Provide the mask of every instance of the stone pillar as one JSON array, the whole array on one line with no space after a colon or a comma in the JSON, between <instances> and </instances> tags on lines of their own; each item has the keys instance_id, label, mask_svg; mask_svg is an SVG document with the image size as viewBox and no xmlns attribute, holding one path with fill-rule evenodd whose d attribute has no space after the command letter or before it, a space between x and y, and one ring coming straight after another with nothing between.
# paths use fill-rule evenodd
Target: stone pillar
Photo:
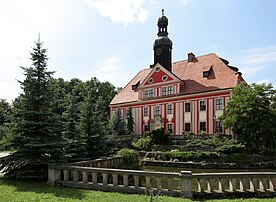
<instances>
[{"instance_id":1,"label":"stone pillar","mask_svg":"<svg viewBox=\"0 0 276 202\"><path fill-rule=\"evenodd\" d=\"M180 184L181 182L181 190L180 195L183 197L187 198L191 198L193 197L192 188L192 172L190 171L181 171L180 176L181 180Z\"/></svg>"},{"instance_id":2,"label":"stone pillar","mask_svg":"<svg viewBox=\"0 0 276 202\"><path fill-rule=\"evenodd\" d=\"M56 168L53 166L49 166L48 169L48 182L46 182L50 185L55 186L56 181L60 180L61 178L60 179L61 174L60 170Z\"/></svg>"}]
</instances>

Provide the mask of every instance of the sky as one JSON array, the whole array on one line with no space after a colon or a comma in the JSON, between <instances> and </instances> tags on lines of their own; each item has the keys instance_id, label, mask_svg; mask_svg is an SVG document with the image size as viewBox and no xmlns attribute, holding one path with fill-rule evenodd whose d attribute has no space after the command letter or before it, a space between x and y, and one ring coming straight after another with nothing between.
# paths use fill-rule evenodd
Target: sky
<instances>
[{"instance_id":1,"label":"sky","mask_svg":"<svg viewBox=\"0 0 276 202\"><path fill-rule=\"evenodd\" d=\"M24 80L23 70L19 66L27 67L31 66L30 52L39 35L44 47L47 51L48 57L48 70L55 71L54 77L68 79L77 78L86 81L96 76L101 82L108 81L117 87L123 87L141 70L153 63L153 43L157 35L157 22L163 7L169 20L168 32L170 38L173 42L173 61L178 61L186 59L189 52L193 52L197 56L213 53L229 61L230 65L238 67L242 73L245 80L249 83L272 83L276 88L276 0L270 0L23 0L0 0L0 98L12 102L22 91L18 81Z\"/></svg>"}]
</instances>

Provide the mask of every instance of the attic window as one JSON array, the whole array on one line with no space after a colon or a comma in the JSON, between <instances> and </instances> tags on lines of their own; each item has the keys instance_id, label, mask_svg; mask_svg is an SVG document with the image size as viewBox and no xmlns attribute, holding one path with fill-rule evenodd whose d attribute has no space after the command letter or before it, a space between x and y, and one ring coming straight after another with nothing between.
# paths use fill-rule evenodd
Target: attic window
<instances>
[{"instance_id":1,"label":"attic window","mask_svg":"<svg viewBox=\"0 0 276 202\"><path fill-rule=\"evenodd\" d=\"M208 71L204 71L203 74L204 79L205 78L208 77L210 72Z\"/></svg>"},{"instance_id":2,"label":"attic window","mask_svg":"<svg viewBox=\"0 0 276 202\"><path fill-rule=\"evenodd\" d=\"M148 81L149 83L153 83L154 81L153 77L152 79L151 77Z\"/></svg>"},{"instance_id":3,"label":"attic window","mask_svg":"<svg viewBox=\"0 0 276 202\"><path fill-rule=\"evenodd\" d=\"M140 81L139 81L134 85L132 85L132 90L136 90L140 84Z\"/></svg>"},{"instance_id":4,"label":"attic window","mask_svg":"<svg viewBox=\"0 0 276 202\"><path fill-rule=\"evenodd\" d=\"M207 78L210 74L211 72L212 66L210 67L204 67L203 70L203 78Z\"/></svg>"},{"instance_id":5,"label":"attic window","mask_svg":"<svg viewBox=\"0 0 276 202\"><path fill-rule=\"evenodd\" d=\"M160 70L160 67L158 67L154 70L157 72L161 71Z\"/></svg>"},{"instance_id":6,"label":"attic window","mask_svg":"<svg viewBox=\"0 0 276 202\"><path fill-rule=\"evenodd\" d=\"M167 75L164 75L162 78L163 81L167 81L168 77Z\"/></svg>"}]
</instances>

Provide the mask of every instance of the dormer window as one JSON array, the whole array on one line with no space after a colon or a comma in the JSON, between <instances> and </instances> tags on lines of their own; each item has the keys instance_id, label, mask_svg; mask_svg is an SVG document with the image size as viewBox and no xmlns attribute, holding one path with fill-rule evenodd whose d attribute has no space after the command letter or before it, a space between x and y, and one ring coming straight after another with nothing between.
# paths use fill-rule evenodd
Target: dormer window
<instances>
[{"instance_id":1,"label":"dormer window","mask_svg":"<svg viewBox=\"0 0 276 202\"><path fill-rule=\"evenodd\" d=\"M210 72L208 71L204 71L203 74L204 79L205 78L209 76Z\"/></svg>"},{"instance_id":2,"label":"dormer window","mask_svg":"<svg viewBox=\"0 0 276 202\"><path fill-rule=\"evenodd\" d=\"M210 67L204 67L203 70L203 78L207 78L210 74L211 72L212 66Z\"/></svg>"}]
</instances>

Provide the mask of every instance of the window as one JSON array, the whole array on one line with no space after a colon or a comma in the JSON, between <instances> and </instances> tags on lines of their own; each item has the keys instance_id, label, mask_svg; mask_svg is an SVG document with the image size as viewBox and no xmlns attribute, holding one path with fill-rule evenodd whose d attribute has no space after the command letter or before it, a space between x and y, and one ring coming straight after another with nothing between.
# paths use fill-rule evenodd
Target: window
<instances>
[{"instance_id":1,"label":"window","mask_svg":"<svg viewBox=\"0 0 276 202\"><path fill-rule=\"evenodd\" d=\"M222 110L223 106L223 103L222 98L217 98L215 104L216 102L216 110Z\"/></svg>"},{"instance_id":2,"label":"window","mask_svg":"<svg viewBox=\"0 0 276 202\"><path fill-rule=\"evenodd\" d=\"M206 105L205 100L201 100L203 101L200 101L200 111L205 111L206 109Z\"/></svg>"},{"instance_id":3,"label":"window","mask_svg":"<svg viewBox=\"0 0 276 202\"><path fill-rule=\"evenodd\" d=\"M160 70L160 67L158 67L154 70L157 72L161 71Z\"/></svg>"},{"instance_id":4,"label":"window","mask_svg":"<svg viewBox=\"0 0 276 202\"><path fill-rule=\"evenodd\" d=\"M185 123L185 124L184 128L186 132L190 132L191 130L191 124L189 123Z\"/></svg>"},{"instance_id":5,"label":"window","mask_svg":"<svg viewBox=\"0 0 276 202\"><path fill-rule=\"evenodd\" d=\"M172 95L173 93L173 88L174 87L170 86L168 88L168 95Z\"/></svg>"},{"instance_id":6,"label":"window","mask_svg":"<svg viewBox=\"0 0 276 202\"><path fill-rule=\"evenodd\" d=\"M173 109L172 104L168 104L170 105L167 105L167 114L173 114Z\"/></svg>"},{"instance_id":7,"label":"window","mask_svg":"<svg viewBox=\"0 0 276 202\"><path fill-rule=\"evenodd\" d=\"M154 96L154 91L155 90L151 89L149 91L149 98L153 98Z\"/></svg>"},{"instance_id":8,"label":"window","mask_svg":"<svg viewBox=\"0 0 276 202\"><path fill-rule=\"evenodd\" d=\"M190 103L185 103L185 112L190 112Z\"/></svg>"},{"instance_id":9,"label":"window","mask_svg":"<svg viewBox=\"0 0 276 202\"><path fill-rule=\"evenodd\" d=\"M162 96L168 95L167 94L167 87L162 87Z\"/></svg>"},{"instance_id":10,"label":"window","mask_svg":"<svg viewBox=\"0 0 276 202\"><path fill-rule=\"evenodd\" d=\"M204 71L203 73L203 77L206 77L204 78L208 77L210 72L208 71Z\"/></svg>"},{"instance_id":11,"label":"window","mask_svg":"<svg viewBox=\"0 0 276 202\"><path fill-rule=\"evenodd\" d=\"M200 122L200 131L206 131L206 122Z\"/></svg>"},{"instance_id":12,"label":"window","mask_svg":"<svg viewBox=\"0 0 276 202\"><path fill-rule=\"evenodd\" d=\"M156 106L155 109L155 115L157 116L161 115L160 111L161 112L160 110L160 106Z\"/></svg>"},{"instance_id":13,"label":"window","mask_svg":"<svg viewBox=\"0 0 276 202\"><path fill-rule=\"evenodd\" d=\"M144 117L148 117L149 113L149 108L148 107L144 107Z\"/></svg>"},{"instance_id":14,"label":"window","mask_svg":"<svg viewBox=\"0 0 276 202\"><path fill-rule=\"evenodd\" d=\"M167 129L172 135L173 131L173 124L167 124Z\"/></svg>"},{"instance_id":15,"label":"window","mask_svg":"<svg viewBox=\"0 0 276 202\"><path fill-rule=\"evenodd\" d=\"M151 77L148 81L149 83L153 83L154 81L153 77L152 79Z\"/></svg>"},{"instance_id":16,"label":"window","mask_svg":"<svg viewBox=\"0 0 276 202\"><path fill-rule=\"evenodd\" d=\"M148 98L149 94L148 95L148 90L145 90L144 93L144 98Z\"/></svg>"},{"instance_id":17,"label":"window","mask_svg":"<svg viewBox=\"0 0 276 202\"><path fill-rule=\"evenodd\" d=\"M217 121L215 123L215 132L218 133L222 133L223 131L223 122Z\"/></svg>"},{"instance_id":18,"label":"window","mask_svg":"<svg viewBox=\"0 0 276 202\"><path fill-rule=\"evenodd\" d=\"M164 75L162 78L163 81L167 81L168 77L167 75Z\"/></svg>"}]
</instances>

